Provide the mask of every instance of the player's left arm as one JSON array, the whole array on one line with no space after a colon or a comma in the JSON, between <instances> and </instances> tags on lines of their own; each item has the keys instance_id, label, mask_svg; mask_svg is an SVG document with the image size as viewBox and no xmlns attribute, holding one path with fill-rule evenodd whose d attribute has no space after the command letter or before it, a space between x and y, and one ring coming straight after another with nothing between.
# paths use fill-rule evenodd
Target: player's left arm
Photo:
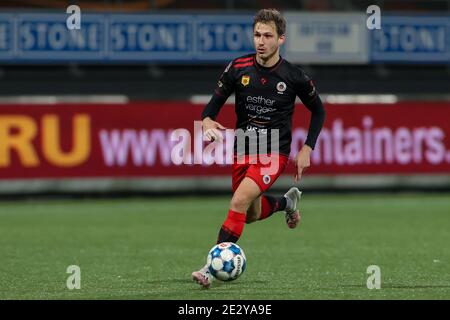
<instances>
[{"instance_id":1,"label":"player's left arm","mask_svg":"<svg viewBox=\"0 0 450 320\"><path fill-rule=\"evenodd\" d=\"M312 151L314 148L325 119L325 109L323 105L314 83L306 74L302 73L300 78L297 83L297 94L303 103L311 113L310 123L307 138L303 146L295 157L296 173L294 178L297 182L301 177L303 171L310 166L310 160Z\"/></svg>"},{"instance_id":2,"label":"player's left arm","mask_svg":"<svg viewBox=\"0 0 450 320\"><path fill-rule=\"evenodd\" d=\"M216 119L222 107L225 103L228 98L235 90L235 74L233 66L234 60L228 64L228 65L220 77L215 90L209 102L205 107L202 113L202 125L204 134L207 139L211 141L218 140L220 141L222 138L222 134L217 130L222 129L227 129L215 120Z\"/></svg>"}]
</instances>

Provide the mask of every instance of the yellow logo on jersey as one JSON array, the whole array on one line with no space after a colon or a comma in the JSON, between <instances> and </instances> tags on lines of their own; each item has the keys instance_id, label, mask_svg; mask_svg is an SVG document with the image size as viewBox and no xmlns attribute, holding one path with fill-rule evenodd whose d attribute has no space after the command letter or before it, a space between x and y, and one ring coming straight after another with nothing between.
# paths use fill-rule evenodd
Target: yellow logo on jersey
<instances>
[{"instance_id":1,"label":"yellow logo on jersey","mask_svg":"<svg viewBox=\"0 0 450 320\"><path fill-rule=\"evenodd\" d=\"M242 76L241 80L241 84L244 86L247 86L248 85L250 81L250 77L247 75L243 75L245 76Z\"/></svg>"}]
</instances>

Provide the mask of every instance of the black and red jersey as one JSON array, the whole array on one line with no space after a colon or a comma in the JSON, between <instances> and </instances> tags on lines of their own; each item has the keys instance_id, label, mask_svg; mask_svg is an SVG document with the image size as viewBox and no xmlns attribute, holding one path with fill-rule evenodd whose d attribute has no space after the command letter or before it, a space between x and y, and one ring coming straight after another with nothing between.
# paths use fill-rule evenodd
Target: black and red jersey
<instances>
[{"instance_id":1,"label":"black and red jersey","mask_svg":"<svg viewBox=\"0 0 450 320\"><path fill-rule=\"evenodd\" d=\"M209 117L214 120L217 116L222 106L233 92L235 93L235 111L237 116L236 129L241 129L245 132L254 131L259 135L267 135L267 141L271 142L273 129L278 129L279 141L279 152L286 155L290 153L292 118L297 95L306 107L313 113L306 143L313 149L323 124L325 113L314 83L301 68L288 62L281 57L275 65L269 68L259 65L256 60L255 54L251 54L236 59L230 62L220 77L213 96L202 113L202 119ZM268 152L272 151L269 146ZM249 153L247 148L245 154Z\"/></svg>"}]
</instances>

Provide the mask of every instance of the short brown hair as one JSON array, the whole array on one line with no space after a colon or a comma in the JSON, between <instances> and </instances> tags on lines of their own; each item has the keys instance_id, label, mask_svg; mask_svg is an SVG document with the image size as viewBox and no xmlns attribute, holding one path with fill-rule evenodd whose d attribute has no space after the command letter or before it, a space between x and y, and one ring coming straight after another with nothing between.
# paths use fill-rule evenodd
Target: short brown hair
<instances>
[{"instance_id":1,"label":"short brown hair","mask_svg":"<svg viewBox=\"0 0 450 320\"><path fill-rule=\"evenodd\" d=\"M286 22L284 18L280 12L278 10L274 9L260 9L256 14L254 18L253 25L253 29L258 22L265 23L274 22L277 30L278 36L284 35L286 31Z\"/></svg>"}]
</instances>

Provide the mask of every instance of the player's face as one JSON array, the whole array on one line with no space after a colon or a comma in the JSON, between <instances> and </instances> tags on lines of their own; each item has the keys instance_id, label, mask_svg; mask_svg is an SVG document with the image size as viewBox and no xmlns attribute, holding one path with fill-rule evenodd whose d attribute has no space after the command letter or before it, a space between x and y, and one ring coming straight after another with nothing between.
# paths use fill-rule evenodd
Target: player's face
<instances>
[{"instance_id":1,"label":"player's face","mask_svg":"<svg viewBox=\"0 0 450 320\"><path fill-rule=\"evenodd\" d=\"M263 60L268 60L274 56L274 55L279 53L279 48L281 44L283 44L285 37L284 35L279 36L277 33L276 26L274 22L265 23L257 22L254 28L254 44L256 52L257 57Z\"/></svg>"}]
</instances>

